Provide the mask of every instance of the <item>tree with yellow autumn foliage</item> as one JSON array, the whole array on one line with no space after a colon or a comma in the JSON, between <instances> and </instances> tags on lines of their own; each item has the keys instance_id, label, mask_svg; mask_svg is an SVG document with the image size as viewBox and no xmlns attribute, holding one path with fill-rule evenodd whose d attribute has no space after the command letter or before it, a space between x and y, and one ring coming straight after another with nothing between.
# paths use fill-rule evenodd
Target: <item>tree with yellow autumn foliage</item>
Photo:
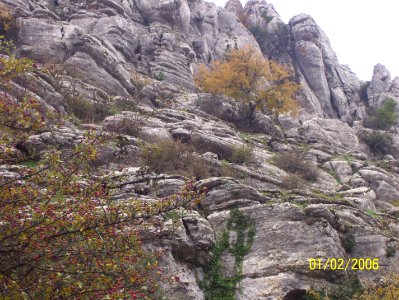
<instances>
[{"instance_id":1,"label":"tree with yellow autumn foliage","mask_svg":"<svg viewBox=\"0 0 399 300\"><path fill-rule=\"evenodd\" d=\"M252 47L246 47L240 50L237 49L231 50L223 61L215 61L209 70L205 65L201 65L195 77L195 81L200 91L210 93L214 95L226 95L244 103L248 118L251 120L257 110L268 112L277 115L281 113L291 113L295 115L298 113L300 107L294 98L295 92L299 89L299 85L292 81L292 74L283 66L273 61L265 59L262 54Z\"/></svg>"}]
</instances>

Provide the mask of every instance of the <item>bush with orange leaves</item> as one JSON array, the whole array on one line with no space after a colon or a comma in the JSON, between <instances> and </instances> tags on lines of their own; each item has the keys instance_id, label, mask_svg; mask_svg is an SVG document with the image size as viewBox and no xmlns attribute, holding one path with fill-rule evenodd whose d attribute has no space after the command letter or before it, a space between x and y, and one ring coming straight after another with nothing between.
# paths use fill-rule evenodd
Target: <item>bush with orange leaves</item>
<instances>
[{"instance_id":1,"label":"bush with orange leaves","mask_svg":"<svg viewBox=\"0 0 399 300\"><path fill-rule=\"evenodd\" d=\"M282 113L291 113L295 116L298 112L300 107L294 98L296 92L299 88L298 84L292 81L292 74L283 66L273 61L265 59L262 54L252 47L246 47L240 50L235 49L230 51L223 61L215 61L209 70L205 65L201 65L195 77L195 82L200 91L210 93L214 95L224 95L229 96L245 104L245 108L250 124L257 110L271 113L275 115Z\"/></svg>"}]
</instances>

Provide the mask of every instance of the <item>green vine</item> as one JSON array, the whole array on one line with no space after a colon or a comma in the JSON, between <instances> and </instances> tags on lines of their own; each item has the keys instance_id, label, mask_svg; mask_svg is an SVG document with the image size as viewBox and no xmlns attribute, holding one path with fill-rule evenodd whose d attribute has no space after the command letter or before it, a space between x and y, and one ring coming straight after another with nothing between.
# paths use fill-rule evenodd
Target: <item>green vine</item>
<instances>
[{"instance_id":1,"label":"green vine","mask_svg":"<svg viewBox=\"0 0 399 300\"><path fill-rule=\"evenodd\" d=\"M242 278L242 268L244 256L250 252L254 240L255 232L255 226L248 216L246 216L237 208L230 211L230 217L228 221L226 229L221 234L212 250L213 257L210 263L204 270L204 278L199 283L200 288L204 291L205 299L210 300L234 300L237 287ZM225 251L234 256L235 260L233 275L229 276L224 275L222 271L222 266L221 257ZM230 241L229 239L231 230L236 232L236 241Z\"/></svg>"}]
</instances>

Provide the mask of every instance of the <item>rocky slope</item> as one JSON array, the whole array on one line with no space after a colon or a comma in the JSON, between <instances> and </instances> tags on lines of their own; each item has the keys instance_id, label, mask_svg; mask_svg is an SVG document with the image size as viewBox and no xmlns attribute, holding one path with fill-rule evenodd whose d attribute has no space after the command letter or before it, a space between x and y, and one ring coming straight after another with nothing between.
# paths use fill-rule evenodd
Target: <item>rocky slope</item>
<instances>
[{"instance_id":1,"label":"rocky slope","mask_svg":"<svg viewBox=\"0 0 399 300\"><path fill-rule=\"evenodd\" d=\"M59 0L57 6L53 0L1 0L16 16L16 27L8 36L15 40L18 54L34 59L40 68L50 65L61 66L62 71L37 75L30 80L21 79L3 90L16 97L27 92L61 112L66 113L70 95L99 103L124 103L124 107L135 106L135 111L118 111L95 125L70 126L30 137L24 144L24 152L39 158L49 145L69 146L79 142L79 138L88 127L109 130L122 122L140 123L135 130L120 133L122 143L104 149L98 166L116 174L124 167L124 187L115 196L115 200L134 196L158 199L176 192L184 183L184 176L151 173L139 167L137 159L141 144L178 139L194 146L198 155L218 172L196 182L198 188L207 187L208 193L199 210L182 216L179 229L167 234L157 245L165 250L163 264L173 273L179 273L180 283L164 287L170 299L204 299L204 291L198 286L212 257L211 250L227 229L230 245L236 243L237 233L228 226L234 208L238 208L250 220L255 232L249 253L242 257L242 279L236 293L236 299L299 299L308 288L340 287L353 273L349 271L309 270L309 258L352 257L379 258L380 270L387 271L398 262L399 211L397 207L399 196L399 135L396 128L392 128L393 144L386 155L377 159L359 136L365 130L362 125L368 108L379 108L386 97L399 100L399 78L392 79L385 67L377 64L370 84L361 82L347 66L340 65L327 37L310 16L300 14L284 25L273 5L264 1L252 0L244 8L235 0L228 1L225 10L202 0ZM251 133L238 131L242 118L238 104L228 98L196 93L192 77L198 66L221 58L228 49L250 44L260 50L267 57L288 65L293 70L302 87L298 100L304 109L298 118L282 115L276 120L258 112ZM287 186L287 172L275 165L273 156L289 151L300 153L318 169L317 180L298 187ZM225 250L221 256L222 273L231 275L235 268L235 257ZM238 163L226 161L241 147L251 147L252 159ZM355 273L361 281L380 278L383 272L364 271ZM15 167L3 165L0 169L1 178L11 178L16 175Z\"/></svg>"}]
</instances>

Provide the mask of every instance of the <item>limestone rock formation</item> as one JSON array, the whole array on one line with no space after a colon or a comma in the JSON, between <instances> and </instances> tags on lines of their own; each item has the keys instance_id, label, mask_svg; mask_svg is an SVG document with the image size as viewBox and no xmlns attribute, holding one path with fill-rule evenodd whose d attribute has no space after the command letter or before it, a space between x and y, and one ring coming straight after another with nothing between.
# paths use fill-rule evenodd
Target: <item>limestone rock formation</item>
<instances>
[{"instance_id":1,"label":"limestone rock formation","mask_svg":"<svg viewBox=\"0 0 399 300\"><path fill-rule=\"evenodd\" d=\"M372 79L369 86L367 90L368 101L370 106L375 110L379 108L386 98L390 98L395 100L399 103L399 76L392 79L389 71L386 67L381 64L378 64L374 67Z\"/></svg>"},{"instance_id":2,"label":"limestone rock formation","mask_svg":"<svg viewBox=\"0 0 399 300\"><path fill-rule=\"evenodd\" d=\"M195 178L194 187L198 190L206 188L207 194L194 211L180 211L175 223L167 219L161 232L147 232L151 247L163 250L160 263L170 276L179 275L180 282L162 284L168 299L206 299L200 283L214 257L213 248L227 231L229 246L238 241L237 234L229 221L235 209L239 209L254 229L253 242L242 259L242 276L235 292L236 299L277 299L301 296L309 289L338 288L354 274L362 282L380 279L380 273L321 270L309 270L309 259L367 257L378 258L383 271L396 262L399 254L398 235L399 164L396 160L399 156L399 135L393 131L393 144L387 156L375 155L359 136L364 129L359 121L365 117L366 108L377 109L387 96L399 101L399 78L391 79L389 71L381 65L376 66L369 87L359 80L348 67L340 64L327 37L311 17L303 14L294 17L285 25L273 5L262 0L250 0L244 8L238 0L229 0L224 9L204 0L61 0L57 6L50 0L1 0L16 16L16 27L7 36L14 39L18 55L35 59L38 67L24 78L18 78L9 86L0 86L1 91L16 99L28 95L64 115L71 114L71 99L84 99L93 105L104 105L106 113L95 125L68 121L61 127L50 128L16 143L13 155L24 155L39 161L50 147L61 149L66 157L73 146L80 143L84 135L92 129L116 136L117 142L105 144L93 166L122 180L112 194L113 201L126 201L134 196L153 203L178 192L188 179L182 175L149 171L142 163L140 155L144 146L157 144L162 141L180 141L193 147L196 155L210 171L208 178ZM274 117L257 111L251 128L246 127L242 106L229 97L197 93L192 78L200 63L208 64L223 57L227 50L250 45L263 52L264 56L285 64L293 71L302 88L297 98L304 110L298 116L282 115ZM0 163L0 183L16 179L23 166ZM221 273L227 276L234 273L236 261L230 250L220 254ZM296 159L288 167L278 166L276 158L287 153L295 153ZM313 180L306 180L306 165L315 167L318 176ZM367 97L363 98L362 89L367 88Z\"/></svg>"},{"instance_id":3,"label":"limestone rock formation","mask_svg":"<svg viewBox=\"0 0 399 300\"><path fill-rule=\"evenodd\" d=\"M244 22L255 36L266 56L286 64L296 71L297 80L302 84L302 94L299 100L301 104L308 112L332 118L339 118L345 121L362 118L363 114L359 96L360 81L348 67L340 64L332 48L328 39L322 30L310 16L304 14L296 16L290 20L288 26L283 22L273 6L265 1L256 0L248 2L244 10Z\"/></svg>"}]
</instances>

